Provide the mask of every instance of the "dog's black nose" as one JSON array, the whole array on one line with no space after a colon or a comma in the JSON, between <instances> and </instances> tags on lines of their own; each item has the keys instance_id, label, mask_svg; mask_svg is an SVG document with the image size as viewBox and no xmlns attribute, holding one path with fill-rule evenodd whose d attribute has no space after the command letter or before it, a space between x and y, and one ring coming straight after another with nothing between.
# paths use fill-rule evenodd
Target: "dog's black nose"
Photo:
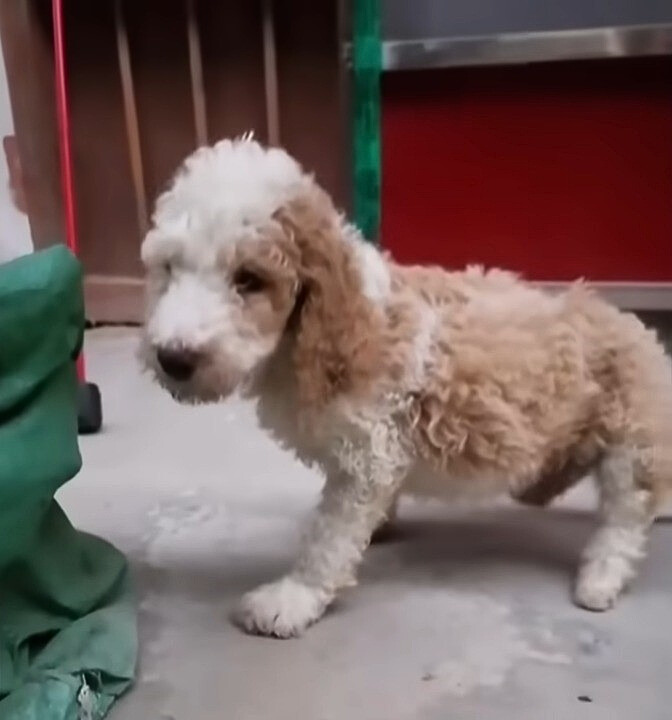
<instances>
[{"instance_id":1,"label":"dog's black nose","mask_svg":"<svg viewBox=\"0 0 672 720\"><path fill-rule=\"evenodd\" d=\"M167 376L178 381L186 381L190 379L194 373L197 363L197 353L183 348L179 349L171 348L159 348L157 351L157 359L160 366Z\"/></svg>"}]
</instances>

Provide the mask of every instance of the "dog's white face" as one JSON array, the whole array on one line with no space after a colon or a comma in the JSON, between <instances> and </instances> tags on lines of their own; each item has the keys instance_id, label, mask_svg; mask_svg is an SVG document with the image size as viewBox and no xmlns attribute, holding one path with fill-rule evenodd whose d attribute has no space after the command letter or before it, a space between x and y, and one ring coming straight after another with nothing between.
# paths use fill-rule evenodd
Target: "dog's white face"
<instances>
[{"instance_id":1,"label":"dog's white face","mask_svg":"<svg viewBox=\"0 0 672 720\"><path fill-rule=\"evenodd\" d=\"M186 160L169 190L157 200L152 226L144 241L141 254L147 271L147 315L142 348L143 361L161 383L176 399L187 402L209 402L225 397L246 381L276 348L284 332L296 302L299 284L292 241L275 214L313 182L293 159L280 149L266 149L249 138L222 141L213 147L200 149Z\"/></svg>"}]
</instances>

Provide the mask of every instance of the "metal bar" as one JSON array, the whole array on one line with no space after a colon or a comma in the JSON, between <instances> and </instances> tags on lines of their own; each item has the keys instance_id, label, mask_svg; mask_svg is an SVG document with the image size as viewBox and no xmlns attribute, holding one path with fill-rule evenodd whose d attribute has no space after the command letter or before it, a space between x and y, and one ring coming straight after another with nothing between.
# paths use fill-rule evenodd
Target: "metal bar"
<instances>
[{"instance_id":1,"label":"metal bar","mask_svg":"<svg viewBox=\"0 0 672 720\"><path fill-rule=\"evenodd\" d=\"M587 281L586 285L614 304L624 309L635 311L646 310L672 310L672 283L660 282L638 282L634 281L612 282L599 281L593 282ZM532 284L551 292L559 292L568 288L572 284L568 282L546 281L539 281Z\"/></svg>"},{"instance_id":2,"label":"metal bar","mask_svg":"<svg viewBox=\"0 0 672 720\"><path fill-rule=\"evenodd\" d=\"M353 10L353 111L352 115L353 151L354 218L365 238L375 242L379 242L381 211L381 103L380 85L381 63L381 0L356 0Z\"/></svg>"},{"instance_id":3,"label":"metal bar","mask_svg":"<svg viewBox=\"0 0 672 720\"><path fill-rule=\"evenodd\" d=\"M387 71L486 65L506 65L542 62L664 55L672 54L672 23L664 24L576 29L572 30L511 33L482 36L429 38L414 40L390 40L383 42L383 69Z\"/></svg>"},{"instance_id":4,"label":"metal bar","mask_svg":"<svg viewBox=\"0 0 672 720\"><path fill-rule=\"evenodd\" d=\"M208 138L206 100L204 85L202 56L200 34L196 9L196 0L187 0L187 30L192 97L196 137L198 146L208 145Z\"/></svg>"},{"instance_id":5,"label":"metal bar","mask_svg":"<svg viewBox=\"0 0 672 720\"><path fill-rule=\"evenodd\" d=\"M58 124L62 187L64 206L66 242L73 254L78 255L78 238L76 216L76 208L69 108L68 85L66 69L63 6L61 0L53 0L52 4L53 20L55 78L57 117Z\"/></svg>"},{"instance_id":6,"label":"metal bar","mask_svg":"<svg viewBox=\"0 0 672 720\"><path fill-rule=\"evenodd\" d=\"M135 195L138 226L141 234L145 234L148 228L148 208L144 176L137 107L136 103L128 36L122 8L122 0L115 0L115 24L119 66L121 82L130 162Z\"/></svg>"},{"instance_id":7,"label":"metal bar","mask_svg":"<svg viewBox=\"0 0 672 720\"><path fill-rule=\"evenodd\" d=\"M65 24L62 0L52 0L53 33L54 45L54 61L57 120L58 125L62 188L65 222L66 244L74 255L79 256L79 241L76 214L76 206L74 172L68 90L65 50ZM84 352L79 352L77 359L77 373L80 383L86 380L86 370Z\"/></svg>"},{"instance_id":8,"label":"metal bar","mask_svg":"<svg viewBox=\"0 0 672 720\"><path fill-rule=\"evenodd\" d=\"M279 103L277 59L273 10L273 0L262 0L262 25L264 60L265 98L266 106L266 116L268 143L272 145L280 145L280 137Z\"/></svg>"}]
</instances>

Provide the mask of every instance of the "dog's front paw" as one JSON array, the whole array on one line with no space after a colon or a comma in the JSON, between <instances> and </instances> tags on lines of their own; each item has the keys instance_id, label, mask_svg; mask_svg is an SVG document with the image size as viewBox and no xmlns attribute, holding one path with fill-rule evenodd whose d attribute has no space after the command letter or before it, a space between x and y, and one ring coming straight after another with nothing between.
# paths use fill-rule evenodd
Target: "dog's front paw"
<instances>
[{"instance_id":1,"label":"dog's front paw","mask_svg":"<svg viewBox=\"0 0 672 720\"><path fill-rule=\"evenodd\" d=\"M595 561L586 564L581 568L575 585L574 596L576 604L585 609L598 612L605 611L613 607L625 585L625 577L620 563L605 561Z\"/></svg>"},{"instance_id":2,"label":"dog's front paw","mask_svg":"<svg viewBox=\"0 0 672 720\"><path fill-rule=\"evenodd\" d=\"M307 627L318 620L324 612L328 602L326 595L323 591L303 584L292 578L288 577L273 583L264 585L244 595L233 616L234 621L248 633L284 638L299 636Z\"/></svg>"}]
</instances>

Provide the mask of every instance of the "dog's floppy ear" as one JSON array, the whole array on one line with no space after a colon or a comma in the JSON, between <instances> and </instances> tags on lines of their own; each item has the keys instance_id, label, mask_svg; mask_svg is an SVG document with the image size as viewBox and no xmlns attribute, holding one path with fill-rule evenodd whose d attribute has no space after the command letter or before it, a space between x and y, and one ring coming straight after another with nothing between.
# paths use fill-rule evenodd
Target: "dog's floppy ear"
<instances>
[{"instance_id":1,"label":"dog's floppy ear","mask_svg":"<svg viewBox=\"0 0 672 720\"><path fill-rule=\"evenodd\" d=\"M328 196L316 185L278 211L276 217L299 251L298 275L301 285L302 303L295 325L294 363L298 385L299 399L304 407L319 409L339 394L357 392L366 388L381 366L383 348L381 311L364 295L354 249L342 236L342 223Z\"/></svg>"}]
</instances>

